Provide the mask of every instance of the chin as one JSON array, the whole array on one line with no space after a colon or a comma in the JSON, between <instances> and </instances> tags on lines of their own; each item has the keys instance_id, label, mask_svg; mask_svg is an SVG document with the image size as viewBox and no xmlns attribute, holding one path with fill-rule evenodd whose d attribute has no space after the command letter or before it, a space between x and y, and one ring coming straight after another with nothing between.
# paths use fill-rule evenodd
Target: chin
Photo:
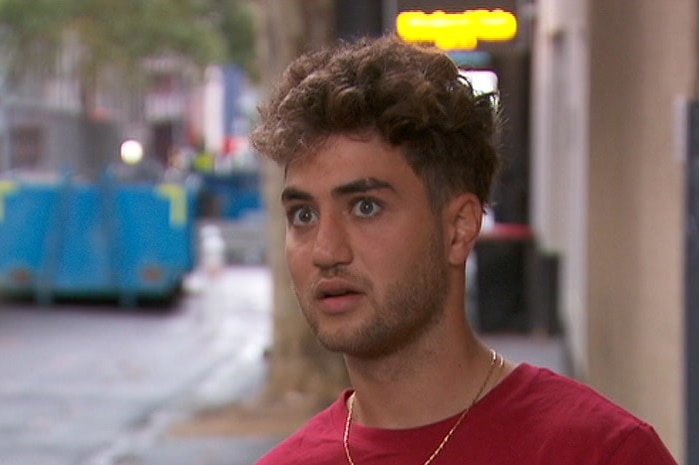
<instances>
[{"instance_id":1,"label":"chin","mask_svg":"<svg viewBox=\"0 0 699 465\"><path fill-rule=\"evenodd\" d=\"M338 353L348 356L361 359L377 359L388 355L392 352L391 348L382 343L378 344L374 344L366 341L361 341L349 337L331 336L327 335L317 335L318 340L322 346L331 352Z\"/></svg>"},{"instance_id":2,"label":"chin","mask_svg":"<svg viewBox=\"0 0 699 465\"><path fill-rule=\"evenodd\" d=\"M347 338L336 334L332 334L316 332L315 334L317 339L322 346L328 350L332 352L343 353L347 352L353 345L351 342L347 341Z\"/></svg>"}]
</instances>

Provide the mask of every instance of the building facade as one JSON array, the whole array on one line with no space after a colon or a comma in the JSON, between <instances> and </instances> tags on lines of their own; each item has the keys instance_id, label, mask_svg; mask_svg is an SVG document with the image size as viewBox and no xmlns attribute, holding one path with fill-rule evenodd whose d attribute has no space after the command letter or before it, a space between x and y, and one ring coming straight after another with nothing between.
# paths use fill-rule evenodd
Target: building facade
<instances>
[{"instance_id":1,"label":"building facade","mask_svg":"<svg viewBox=\"0 0 699 465\"><path fill-rule=\"evenodd\" d=\"M649 1L541 0L537 1L532 74L532 222L540 247L562 255L559 306L575 374L653 424L681 463L698 463L696 437L691 441L697 414L690 385L685 384L691 367L688 362L697 349L685 341L685 316L695 311L684 295L693 278L685 274L686 245L685 230L690 217L686 208L687 132L687 103L697 98L697 3L687 0L659 4Z\"/></svg>"},{"instance_id":2,"label":"building facade","mask_svg":"<svg viewBox=\"0 0 699 465\"><path fill-rule=\"evenodd\" d=\"M514 140L526 145L527 208L526 223L531 227L539 255L557 257L556 309L570 358L573 374L656 426L659 433L681 464L699 462L698 354L699 300L692 288L699 288L699 257L688 253L697 247L697 234L690 235L699 212L692 212L688 196L695 181L688 176L692 137L687 110L698 97L698 3L688 0L679 0L662 4L645 0L538 0L534 2L387 0L383 1L384 29L388 28L401 8L414 8L429 12L440 9L501 8L515 10L521 23L527 25L529 52L527 137Z\"/></svg>"}]
</instances>

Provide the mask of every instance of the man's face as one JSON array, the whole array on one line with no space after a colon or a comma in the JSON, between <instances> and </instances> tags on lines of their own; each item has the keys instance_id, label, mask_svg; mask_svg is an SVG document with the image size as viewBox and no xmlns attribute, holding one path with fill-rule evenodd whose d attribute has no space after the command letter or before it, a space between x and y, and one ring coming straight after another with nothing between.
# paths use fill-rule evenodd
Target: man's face
<instances>
[{"instance_id":1,"label":"man's face","mask_svg":"<svg viewBox=\"0 0 699 465\"><path fill-rule=\"evenodd\" d=\"M296 293L305 316L320 342L329 349L358 357L376 357L389 354L414 341L441 318L446 297L448 267L441 220L431 209L425 187L403 158L400 150L381 143L379 139L361 140L336 135L318 153L288 165L282 200L287 219L286 258Z\"/></svg>"}]
</instances>

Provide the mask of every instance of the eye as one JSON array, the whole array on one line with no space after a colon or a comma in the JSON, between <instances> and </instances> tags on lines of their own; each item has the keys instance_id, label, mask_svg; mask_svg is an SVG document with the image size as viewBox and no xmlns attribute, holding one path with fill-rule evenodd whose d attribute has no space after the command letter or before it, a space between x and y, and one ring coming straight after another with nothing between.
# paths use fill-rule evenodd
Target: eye
<instances>
[{"instance_id":1,"label":"eye","mask_svg":"<svg viewBox=\"0 0 699 465\"><path fill-rule=\"evenodd\" d=\"M287 213L287 218L289 223L294 226L306 226L315 223L318 219L318 214L314 210L307 206L299 206L291 209Z\"/></svg>"},{"instance_id":2,"label":"eye","mask_svg":"<svg viewBox=\"0 0 699 465\"><path fill-rule=\"evenodd\" d=\"M357 216L364 218L369 218L373 217L377 215L381 212L383 208L381 204L377 201L373 199L367 198L362 198L355 202L352 208L352 213Z\"/></svg>"}]
</instances>

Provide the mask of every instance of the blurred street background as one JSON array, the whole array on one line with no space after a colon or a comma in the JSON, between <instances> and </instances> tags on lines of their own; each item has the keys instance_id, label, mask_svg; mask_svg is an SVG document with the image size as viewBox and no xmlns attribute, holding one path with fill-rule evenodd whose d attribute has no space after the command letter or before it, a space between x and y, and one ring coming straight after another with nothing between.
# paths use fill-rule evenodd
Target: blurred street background
<instances>
[{"instance_id":1,"label":"blurred street background","mask_svg":"<svg viewBox=\"0 0 699 465\"><path fill-rule=\"evenodd\" d=\"M641 0L197 0L130 2L115 0L0 0L0 465L223 465L250 464L344 386L341 360L317 348L295 303L283 260L284 224L278 200L283 173L260 160L247 141L257 117L257 106L290 61L304 51L342 40L394 32L407 41L428 41L445 50L478 92L498 92L503 124L501 148L506 164L468 267L468 318L486 341L512 359L547 366L585 382L654 425L681 465L699 464L699 86L699 3L683 0L663 3Z\"/></svg>"},{"instance_id":2,"label":"blurred street background","mask_svg":"<svg viewBox=\"0 0 699 465\"><path fill-rule=\"evenodd\" d=\"M2 465L249 465L285 435L287 426L248 424L241 417L224 419L233 423L218 429L198 427L198 416L219 408L254 400L264 384L266 369L265 353L271 342L271 275L264 265L230 265L215 276L189 276L195 289L170 306L126 310L107 305L64 302L47 307L25 302L6 303L0 310L0 456ZM485 340L512 360L527 361L565 372L565 355L559 338L512 335L491 335ZM285 419L292 425L301 423L304 417Z\"/></svg>"}]
</instances>

